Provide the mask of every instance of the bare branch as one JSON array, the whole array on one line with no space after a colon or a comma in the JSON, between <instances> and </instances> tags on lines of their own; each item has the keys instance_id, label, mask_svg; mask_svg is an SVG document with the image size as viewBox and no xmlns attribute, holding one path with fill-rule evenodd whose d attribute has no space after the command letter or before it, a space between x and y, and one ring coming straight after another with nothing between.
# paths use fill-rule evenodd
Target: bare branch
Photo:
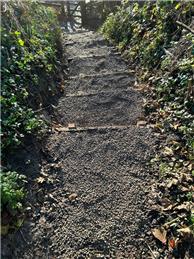
<instances>
[{"instance_id":1,"label":"bare branch","mask_svg":"<svg viewBox=\"0 0 194 259\"><path fill-rule=\"evenodd\" d=\"M193 34L194 34L194 30L185 24L179 21L176 21L177 24L185 29L189 31Z\"/></svg>"}]
</instances>

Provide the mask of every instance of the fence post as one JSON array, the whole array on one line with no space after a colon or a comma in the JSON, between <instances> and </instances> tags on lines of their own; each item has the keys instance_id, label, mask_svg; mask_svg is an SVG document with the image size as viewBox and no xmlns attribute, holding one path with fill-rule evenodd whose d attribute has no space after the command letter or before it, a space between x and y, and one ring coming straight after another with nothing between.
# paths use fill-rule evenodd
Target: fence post
<instances>
[{"instance_id":1,"label":"fence post","mask_svg":"<svg viewBox=\"0 0 194 259\"><path fill-rule=\"evenodd\" d=\"M81 17L82 27L86 26L87 24L87 18L86 5L85 1L80 1L81 13Z\"/></svg>"}]
</instances>

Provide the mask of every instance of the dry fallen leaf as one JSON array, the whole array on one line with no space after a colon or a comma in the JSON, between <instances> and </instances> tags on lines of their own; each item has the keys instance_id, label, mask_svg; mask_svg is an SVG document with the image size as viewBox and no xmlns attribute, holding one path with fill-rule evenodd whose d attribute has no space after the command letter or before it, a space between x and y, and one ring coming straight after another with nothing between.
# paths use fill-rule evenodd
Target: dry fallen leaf
<instances>
[{"instance_id":1,"label":"dry fallen leaf","mask_svg":"<svg viewBox=\"0 0 194 259\"><path fill-rule=\"evenodd\" d=\"M193 183L193 177L189 174L185 173L181 173L180 178L179 176L179 181L182 183L187 183L185 182L189 183L189 182Z\"/></svg>"},{"instance_id":2,"label":"dry fallen leaf","mask_svg":"<svg viewBox=\"0 0 194 259\"><path fill-rule=\"evenodd\" d=\"M167 185L168 190L169 189L173 186L177 186L179 183L180 182L176 179L172 179Z\"/></svg>"},{"instance_id":3,"label":"dry fallen leaf","mask_svg":"<svg viewBox=\"0 0 194 259\"><path fill-rule=\"evenodd\" d=\"M173 124L172 126L176 131L180 125L180 123L176 123L178 124Z\"/></svg>"},{"instance_id":4,"label":"dry fallen leaf","mask_svg":"<svg viewBox=\"0 0 194 259\"><path fill-rule=\"evenodd\" d=\"M162 198L160 201L162 206L166 208L172 204L172 202L167 198Z\"/></svg>"},{"instance_id":5,"label":"dry fallen leaf","mask_svg":"<svg viewBox=\"0 0 194 259\"><path fill-rule=\"evenodd\" d=\"M162 208L163 211L167 211L172 210L172 209L174 206L174 204L172 204L167 207Z\"/></svg>"},{"instance_id":6,"label":"dry fallen leaf","mask_svg":"<svg viewBox=\"0 0 194 259\"><path fill-rule=\"evenodd\" d=\"M154 128L160 130L162 132L163 132L163 128L161 123L156 123L154 126Z\"/></svg>"},{"instance_id":7,"label":"dry fallen leaf","mask_svg":"<svg viewBox=\"0 0 194 259\"><path fill-rule=\"evenodd\" d=\"M76 199L78 195L75 193L73 193L69 195L68 199L71 201L77 200Z\"/></svg>"},{"instance_id":8,"label":"dry fallen leaf","mask_svg":"<svg viewBox=\"0 0 194 259\"><path fill-rule=\"evenodd\" d=\"M186 228L182 228L177 230L179 233L186 234L191 234L191 229L188 227L184 227Z\"/></svg>"},{"instance_id":9,"label":"dry fallen leaf","mask_svg":"<svg viewBox=\"0 0 194 259\"><path fill-rule=\"evenodd\" d=\"M41 177L39 177L35 180L39 183L42 183L46 181L45 178Z\"/></svg>"},{"instance_id":10,"label":"dry fallen leaf","mask_svg":"<svg viewBox=\"0 0 194 259\"><path fill-rule=\"evenodd\" d=\"M184 202L184 203L180 205L175 208L177 210L183 210L190 211L190 203L188 202Z\"/></svg>"},{"instance_id":11,"label":"dry fallen leaf","mask_svg":"<svg viewBox=\"0 0 194 259\"><path fill-rule=\"evenodd\" d=\"M190 189L186 187L182 186L181 189L182 192L189 192Z\"/></svg>"},{"instance_id":12,"label":"dry fallen leaf","mask_svg":"<svg viewBox=\"0 0 194 259\"><path fill-rule=\"evenodd\" d=\"M164 244L166 244L167 240L166 238L167 232L166 230L161 228L161 229L154 228L156 229L152 229L152 233L154 236L156 238L162 242Z\"/></svg>"},{"instance_id":13,"label":"dry fallen leaf","mask_svg":"<svg viewBox=\"0 0 194 259\"><path fill-rule=\"evenodd\" d=\"M168 155L173 155L173 150L170 148L169 147L165 147L163 151L163 154Z\"/></svg>"},{"instance_id":14,"label":"dry fallen leaf","mask_svg":"<svg viewBox=\"0 0 194 259\"><path fill-rule=\"evenodd\" d=\"M46 223L46 220L44 216L40 218L39 221L40 224L43 225Z\"/></svg>"},{"instance_id":15,"label":"dry fallen leaf","mask_svg":"<svg viewBox=\"0 0 194 259\"><path fill-rule=\"evenodd\" d=\"M193 165L191 164L188 165L188 170L191 171L192 171L193 167Z\"/></svg>"},{"instance_id":16,"label":"dry fallen leaf","mask_svg":"<svg viewBox=\"0 0 194 259\"><path fill-rule=\"evenodd\" d=\"M175 248L176 244L174 239L170 239L169 242L169 247L173 249Z\"/></svg>"}]
</instances>

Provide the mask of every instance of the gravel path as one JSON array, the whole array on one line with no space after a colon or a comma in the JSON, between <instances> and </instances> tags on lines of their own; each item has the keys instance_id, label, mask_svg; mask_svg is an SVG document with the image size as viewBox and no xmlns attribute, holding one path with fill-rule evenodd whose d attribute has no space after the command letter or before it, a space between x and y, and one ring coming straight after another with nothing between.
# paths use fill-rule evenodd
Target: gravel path
<instances>
[{"instance_id":1,"label":"gravel path","mask_svg":"<svg viewBox=\"0 0 194 259\"><path fill-rule=\"evenodd\" d=\"M96 259L103 258L150 258L148 248L145 242L145 234L149 229L148 211L151 198L149 192L154 177L147 168L146 163L153 154L155 142L150 129L145 127L140 128L135 125L142 116L142 96L133 89L134 77L125 63L120 57L114 48L106 45L105 41L99 36L90 32L67 35L66 48L69 59L69 74L70 78L66 85L64 96L60 100L56 109L60 123L59 127L67 127L69 123L74 123L85 130L79 131L75 129L66 132L54 129L47 140L46 147L49 157L45 158L41 171L41 176L45 181L35 184L33 189L36 200L30 221L26 223L22 231L25 242L20 242L12 258L22 259L47 258L51 259L86 258Z\"/></svg>"}]
</instances>

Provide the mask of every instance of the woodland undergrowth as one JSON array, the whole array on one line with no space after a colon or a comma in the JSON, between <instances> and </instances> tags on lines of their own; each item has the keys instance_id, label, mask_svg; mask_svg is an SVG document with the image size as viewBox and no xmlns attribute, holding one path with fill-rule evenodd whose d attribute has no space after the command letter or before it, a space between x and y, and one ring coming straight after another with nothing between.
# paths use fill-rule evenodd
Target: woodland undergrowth
<instances>
[{"instance_id":1,"label":"woodland undergrowth","mask_svg":"<svg viewBox=\"0 0 194 259\"><path fill-rule=\"evenodd\" d=\"M1 41L2 80L1 84L2 88L1 94L2 120L2 131L1 135L2 145L1 197L2 226L1 230L2 234L6 234L10 228L16 228L20 225L22 221L18 219L23 209L23 202L25 195L25 186L27 178L16 171L9 163L7 159L8 155L14 156L14 153L17 152L17 148L23 144L25 138L31 135L42 135L47 126L43 118L37 115L36 110L42 108L47 104L49 97L57 93L57 83L59 72L60 62L59 58L60 54L58 50L61 49L60 42L61 33L56 14L52 9L45 7L34 1L6 1L1 3L2 16L1 29Z\"/></svg>"},{"instance_id":2,"label":"woodland undergrowth","mask_svg":"<svg viewBox=\"0 0 194 259\"><path fill-rule=\"evenodd\" d=\"M157 154L151 161L151 165L155 170L159 171L159 183L157 187L157 204L153 209L153 215L152 234L158 241L165 254L168 253L178 258L189 258L186 253L192 250L192 245L194 226L194 212L193 207L194 195L193 182L194 172L193 168L194 156L194 80L193 76L194 66L194 53L193 42L194 31L192 28L194 24L194 8L191 2L162 1L141 3L133 3L129 1L125 1L123 5L119 7L116 13L110 15L100 30L109 41L117 46L132 67L136 72L138 81L136 85L137 89L143 91L146 97L144 102L145 114L149 122L149 126L153 128L154 134L161 140ZM154 220L157 216L157 222Z\"/></svg>"}]
</instances>

